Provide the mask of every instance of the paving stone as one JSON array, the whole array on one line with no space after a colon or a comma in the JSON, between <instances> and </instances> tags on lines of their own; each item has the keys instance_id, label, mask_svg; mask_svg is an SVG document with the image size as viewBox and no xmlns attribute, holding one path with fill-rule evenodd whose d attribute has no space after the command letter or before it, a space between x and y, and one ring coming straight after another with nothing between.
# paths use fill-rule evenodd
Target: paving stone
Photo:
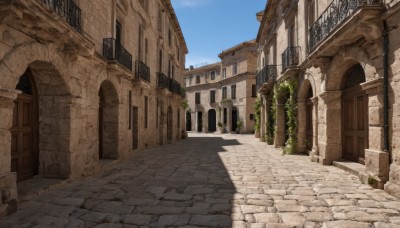
<instances>
[{"instance_id":1,"label":"paving stone","mask_svg":"<svg viewBox=\"0 0 400 228\"><path fill-rule=\"evenodd\" d=\"M188 224L188 223L190 219L190 215L164 215L160 217L158 221L158 226L164 227L169 226L180 226Z\"/></svg>"},{"instance_id":2,"label":"paving stone","mask_svg":"<svg viewBox=\"0 0 400 228\"><path fill-rule=\"evenodd\" d=\"M256 223L278 223L279 221L279 216L278 214L270 213L255 213L257 214L253 214Z\"/></svg>"},{"instance_id":3,"label":"paving stone","mask_svg":"<svg viewBox=\"0 0 400 228\"><path fill-rule=\"evenodd\" d=\"M183 213L185 208L181 207L175 207L157 206L139 206L135 208L135 212L141 214L160 215L177 214L181 214Z\"/></svg>"},{"instance_id":4,"label":"paving stone","mask_svg":"<svg viewBox=\"0 0 400 228\"><path fill-rule=\"evenodd\" d=\"M360 228L372 228L372 225L368 223L357 222L353 221L346 221L340 220L342 221L332 221L323 223L323 228Z\"/></svg>"},{"instance_id":5,"label":"paving stone","mask_svg":"<svg viewBox=\"0 0 400 228\"><path fill-rule=\"evenodd\" d=\"M302 209L302 207L298 205L286 204L276 204L275 207L277 208L278 212L300 212Z\"/></svg>"},{"instance_id":6,"label":"paving stone","mask_svg":"<svg viewBox=\"0 0 400 228\"><path fill-rule=\"evenodd\" d=\"M266 212L266 207L264 206L247 205L246 205L242 205L240 206L243 214L250 214Z\"/></svg>"},{"instance_id":7,"label":"paving stone","mask_svg":"<svg viewBox=\"0 0 400 228\"><path fill-rule=\"evenodd\" d=\"M307 221L310 221L321 222L333 220L334 218L332 213L316 212L307 212L303 214L305 216Z\"/></svg>"},{"instance_id":8,"label":"paving stone","mask_svg":"<svg viewBox=\"0 0 400 228\"><path fill-rule=\"evenodd\" d=\"M302 227L306 221L305 217L300 214L301 213L282 213L281 215L280 213L283 223L286 225L291 226Z\"/></svg>"},{"instance_id":9,"label":"paving stone","mask_svg":"<svg viewBox=\"0 0 400 228\"><path fill-rule=\"evenodd\" d=\"M136 225L146 225L150 224L154 217L150 215L136 214L129 214L131 215L126 215L126 216L123 221L124 221L124 223Z\"/></svg>"},{"instance_id":10,"label":"paving stone","mask_svg":"<svg viewBox=\"0 0 400 228\"><path fill-rule=\"evenodd\" d=\"M230 227L232 223L230 218L229 216L221 215L194 215L190 220L189 224L194 225L202 226L221 227Z\"/></svg>"}]
</instances>

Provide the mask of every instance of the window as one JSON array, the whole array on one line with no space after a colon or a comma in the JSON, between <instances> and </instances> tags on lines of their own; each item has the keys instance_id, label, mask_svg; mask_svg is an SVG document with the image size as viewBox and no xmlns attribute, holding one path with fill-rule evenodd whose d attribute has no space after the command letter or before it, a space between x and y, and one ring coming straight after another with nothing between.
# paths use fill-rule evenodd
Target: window
<instances>
[{"instance_id":1,"label":"window","mask_svg":"<svg viewBox=\"0 0 400 228\"><path fill-rule=\"evenodd\" d=\"M144 55L145 53L144 59L144 63L147 64L148 49L148 41L146 37L145 39L145 46Z\"/></svg>"},{"instance_id":2,"label":"window","mask_svg":"<svg viewBox=\"0 0 400 228\"><path fill-rule=\"evenodd\" d=\"M254 120L254 114L250 114L250 120Z\"/></svg>"},{"instance_id":3,"label":"window","mask_svg":"<svg viewBox=\"0 0 400 228\"><path fill-rule=\"evenodd\" d=\"M232 74L235 75L238 73L238 68L236 63L232 65Z\"/></svg>"},{"instance_id":4,"label":"window","mask_svg":"<svg viewBox=\"0 0 400 228\"><path fill-rule=\"evenodd\" d=\"M144 126L145 124L145 129L149 128L148 127L148 98L146 95L144 98L145 106L145 111L144 109L145 114L144 112L145 121Z\"/></svg>"},{"instance_id":5,"label":"window","mask_svg":"<svg viewBox=\"0 0 400 228\"><path fill-rule=\"evenodd\" d=\"M196 93L195 94L195 104L200 104L201 100L200 102L200 95L202 95L198 92Z\"/></svg>"},{"instance_id":6,"label":"window","mask_svg":"<svg viewBox=\"0 0 400 228\"><path fill-rule=\"evenodd\" d=\"M227 108L224 108L223 111L223 122L226 126L227 122Z\"/></svg>"},{"instance_id":7,"label":"window","mask_svg":"<svg viewBox=\"0 0 400 228\"><path fill-rule=\"evenodd\" d=\"M310 28L313 24L315 21L315 9L316 9L315 5L315 1L313 0L311 1L309 1L308 10L308 27Z\"/></svg>"},{"instance_id":8,"label":"window","mask_svg":"<svg viewBox=\"0 0 400 228\"><path fill-rule=\"evenodd\" d=\"M196 76L196 84L200 84L200 75L196 75L195 78Z\"/></svg>"},{"instance_id":9,"label":"window","mask_svg":"<svg viewBox=\"0 0 400 228\"><path fill-rule=\"evenodd\" d=\"M253 97L257 97L257 93L256 86L254 83L252 86L252 95L251 96Z\"/></svg>"},{"instance_id":10,"label":"window","mask_svg":"<svg viewBox=\"0 0 400 228\"><path fill-rule=\"evenodd\" d=\"M172 40L172 36L171 29L169 29L168 32L168 43L171 48Z\"/></svg>"},{"instance_id":11,"label":"window","mask_svg":"<svg viewBox=\"0 0 400 228\"><path fill-rule=\"evenodd\" d=\"M116 46L121 45L122 43L122 26L120 22L116 21Z\"/></svg>"},{"instance_id":12,"label":"window","mask_svg":"<svg viewBox=\"0 0 400 228\"><path fill-rule=\"evenodd\" d=\"M290 26L288 30L288 47L295 47L295 31L294 24Z\"/></svg>"},{"instance_id":13,"label":"window","mask_svg":"<svg viewBox=\"0 0 400 228\"><path fill-rule=\"evenodd\" d=\"M169 58L168 61L168 77L171 78L171 58Z\"/></svg>"},{"instance_id":14,"label":"window","mask_svg":"<svg viewBox=\"0 0 400 228\"><path fill-rule=\"evenodd\" d=\"M216 99L215 98L216 91L215 90L211 90L210 93L210 103L213 104L214 104Z\"/></svg>"},{"instance_id":15,"label":"window","mask_svg":"<svg viewBox=\"0 0 400 228\"><path fill-rule=\"evenodd\" d=\"M128 96L128 111L129 109L128 113L129 117L128 119L129 119L128 127L129 131L132 127L132 108L131 110L132 102L132 91L129 91Z\"/></svg>"},{"instance_id":16,"label":"window","mask_svg":"<svg viewBox=\"0 0 400 228\"><path fill-rule=\"evenodd\" d=\"M212 70L211 74L210 78L211 76L211 80L215 80L216 73L217 72L213 71Z\"/></svg>"},{"instance_id":17,"label":"window","mask_svg":"<svg viewBox=\"0 0 400 228\"><path fill-rule=\"evenodd\" d=\"M222 99L226 99L227 97L227 87L223 87L222 90Z\"/></svg>"},{"instance_id":18,"label":"window","mask_svg":"<svg viewBox=\"0 0 400 228\"><path fill-rule=\"evenodd\" d=\"M224 80L225 78L226 80L226 68L223 68L222 76Z\"/></svg>"},{"instance_id":19,"label":"window","mask_svg":"<svg viewBox=\"0 0 400 228\"><path fill-rule=\"evenodd\" d=\"M236 85L231 85L231 99L234 100L236 99Z\"/></svg>"},{"instance_id":20,"label":"window","mask_svg":"<svg viewBox=\"0 0 400 228\"><path fill-rule=\"evenodd\" d=\"M158 68L159 73L162 73L162 69L163 59L163 52L160 48L159 53L159 60L158 65L159 63Z\"/></svg>"},{"instance_id":21,"label":"window","mask_svg":"<svg viewBox=\"0 0 400 228\"><path fill-rule=\"evenodd\" d=\"M142 48L143 30L142 25L139 25L139 29L138 33L139 37L138 42L138 60L141 61L142 59Z\"/></svg>"}]
</instances>

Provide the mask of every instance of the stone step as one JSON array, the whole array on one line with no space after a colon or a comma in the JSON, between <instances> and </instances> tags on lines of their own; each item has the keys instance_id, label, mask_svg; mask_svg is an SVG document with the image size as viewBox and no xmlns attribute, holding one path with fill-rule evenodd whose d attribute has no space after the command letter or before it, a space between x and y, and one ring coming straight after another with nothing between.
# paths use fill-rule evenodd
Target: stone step
<instances>
[{"instance_id":1,"label":"stone step","mask_svg":"<svg viewBox=\"0 0 400 228\"><path fill-rule=\"evenodd\" d=\"M333 163L333 167L334 166L341 169L346 171L357 176L365 170L365 166L361 164L355 162L345 161L334 161Z\"/></svg>"}]
</instances>

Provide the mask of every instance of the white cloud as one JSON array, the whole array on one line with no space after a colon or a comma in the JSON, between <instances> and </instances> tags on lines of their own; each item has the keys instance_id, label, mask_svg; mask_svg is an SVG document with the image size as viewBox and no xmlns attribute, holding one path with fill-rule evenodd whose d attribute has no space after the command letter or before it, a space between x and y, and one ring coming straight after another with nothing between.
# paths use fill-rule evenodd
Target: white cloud
<instances>
[{"instance_id":1,"label":"white cloud","mask_svg":"<svg viewBox=\"0 0 400 228\"><path fill-rule=\"evenodd\" d=\"M211 2L209 1L211 0L172 0L174 7L185 8L190 8L202 6L206 5Z\"/></svg>"}]
</instances>

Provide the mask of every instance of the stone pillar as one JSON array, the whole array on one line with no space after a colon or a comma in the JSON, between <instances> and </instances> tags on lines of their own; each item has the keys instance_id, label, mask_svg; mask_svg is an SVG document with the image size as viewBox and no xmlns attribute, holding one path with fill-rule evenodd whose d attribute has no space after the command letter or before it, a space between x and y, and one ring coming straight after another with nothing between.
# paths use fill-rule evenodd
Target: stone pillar
<instances>
[{"instance_id":1,"label":"stone pillar","mask_svg":"<svg viewBox=\"0 0 400 228\"><path fill-rule=\"evenodd\" d=\"M17 207L17 198L16 173L11 173L11 134L10 130L12 126L13 118L14 100L16 99L19 92L14 90L0 89L0 146L0 212L0 217L3 217L16 211Z\"/></svg>"},{"instance_id":2,"label":"stone pillar","mask_svg":"<svg viewBox=\"0 0 400 228\"><path fill-rule=\"evenodd\" d=\"M208 133L209 126L208 125L209 122L208 121L209 116L208 118L208 112L204 112L203 117L204 123L203 121L204 132L207 133Z\"/></svg>"},{"instance_id":3,"label":"stone pillar","mask_svg":"<svg viewBox=\"0 0 400 228\"><path fill-rule=\"evenodd\" d=\"M311 100L313 104L313 116L312 114L313 122L313 145L312 150L310 154L310 158L312 162L319 162L319 158L318 139L318 101L318 97L312 97Z\"/></svg>"},{"instance_id":4,"label":"stone pillar","mask_svg":"<svg viewBox=\"0 0 400 228\"><path fill-rule=\"evenodd\" d=\"M277 119L276 120L276 124L275 143L274 142L275 147L280 147L285 146L285 112L284 103L282 103L278 101L276 109L277 113L276 114Z\"/></svg>"},{"instance_id":5,"label":"stone pillar","mask_svg":"<svg viewBox=\"0 0 400 228\"><path fill-rule=\"evenodd\" d=\"M320 95L324 102L325 108L323 112L322 121L321 127L320 138L318 145L320 157L319 162L324 165L331 165L333 161L341 160L342 156L342 145L341 141L342 137L341 101L342 91L326 91Z\"/></svg>"},{"instance_id":6,"label":"stone pillar","mask_svg":"<svg viewBox=\"0 0 400 228\"><path fill-rule=\"evenodd\" d=\"M305 153L306 149L306 129L307 125L306 110L306 103L303 99L303 101L299 101L297 105L298 105L298 117L297 115L298 121L297 141L297 145L296 152L299 153Z\"/></svg>"},{"instance_id":7,"label":"stone pillar","mask_svg":"<svg viewBox=\"0 0 400 228\"><path fill-rule=\"evenodd\" d=\"M366 171L360 174L360 178L363 183L370 184L374 187L382 189L384 188L384 183L389 180L389 152L384 152L384 142L383 138L384 132L384 121L383 114L384 116L383 101L383 78L377 79L360 84L366 92L368 96L368 149L365 150L365 161Z\"/></svg>"},{"instance_id":8,"label":"stone pillar","mask_svg":"<svg viewBox=\"0 0 400 228\"><path fill-rule=\"evenodd\" d=\"M194 132L198 132L198 112L196 109L195 114L195 125Z\"/></svg>"},{"instance_id":9,"label":"stone pillar","mask_svg":"<svg viewBox=\"0 0 400 228\"><path fill-rule=\"evenodd\" d=\"M266 96L264 95L262 95L261 100L261 107L260 130L260 140L261 142L265 142L266 126Z\"/></svg>"},{"instance_id":10,"label":"stone pillar","mask_svg":"<svg viewBox=\"0 0 400 228\"><path fill-rule=\"evenodd\" d=\"M232 128L232 107L230 106L228 107L227 108L227 124L226 128L228 133L231 132Z\"/></svg>"}]
</instances>

